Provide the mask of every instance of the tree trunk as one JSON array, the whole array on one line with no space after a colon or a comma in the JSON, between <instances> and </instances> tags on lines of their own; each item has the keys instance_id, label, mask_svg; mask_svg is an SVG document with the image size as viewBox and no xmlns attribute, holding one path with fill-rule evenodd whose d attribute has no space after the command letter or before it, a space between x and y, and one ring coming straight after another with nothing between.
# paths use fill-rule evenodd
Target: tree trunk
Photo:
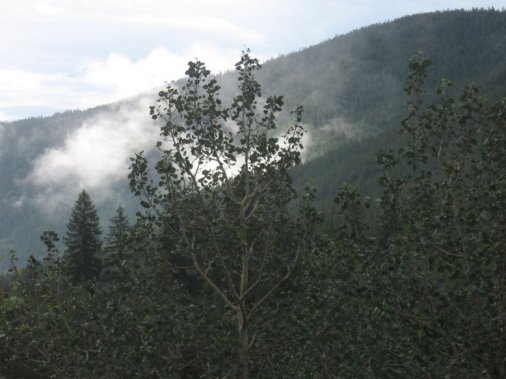
<instances>
[{"instance_id":1,"label":"tree trunk","mask_svg":"<svg viewBox=\"0 0 506 379\"><path fill-rule=\"evenodd\" d=\"M248 333L246 315L242 312L244 312L242 307L238 307L237 314L238 327L239 349L239 362L238 377L245 379L249 379L249 360L248 347L249 349Z\"/></svg>"}]
</instances>

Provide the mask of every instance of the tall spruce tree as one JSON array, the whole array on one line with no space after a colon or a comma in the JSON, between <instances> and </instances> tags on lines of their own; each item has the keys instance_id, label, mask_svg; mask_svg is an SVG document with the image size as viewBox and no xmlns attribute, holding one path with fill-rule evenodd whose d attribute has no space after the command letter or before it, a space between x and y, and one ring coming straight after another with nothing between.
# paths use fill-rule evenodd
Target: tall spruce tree
<instances>
[{"instance_id":1,"label":"tall spruce tree","mask_svg":"<svg viewBox=\"0 0 506 379\"><path fill-rule=\"evenodd\" d=\"M105 238L104 244L105 242L104 250L102 276L109 279L118 277L118 270L125 258L125 254L127 249L127 237L130 230L130 224L122 206L120 205L117 209L114 216L111 218L110 223L109 231Z\"/></svg>"},{"instance_id":2,"label":"tall spruce tree","mask_svg":"<svg viewBox=\"0 0 506 379\"><path fill-rule=\"evenodd\" d=\"M84 189L79 195L74 205L67 227L67 232L63 239L67 249L67 259L69 272L75 284L96 278L100 272L101 268L101 262L98 256L101 249L101 237L102 231L96 209L90 197Z\"/></svg>"},{"instance_id":3,"label":"tall spruce tree","mask_svg":"<svg viewBox=\"0 0 506 379\"><path fill-rule=\"evenodd\" d=\"M126 237L129 231L130 227L128 218L125 214L123 207L120 205L117 209L115 215L110 219L111 224L109 228L109 231L105 239L107 249L116 251L120 254L124 252L126 247Z\"/></svg>"}]
</instances>

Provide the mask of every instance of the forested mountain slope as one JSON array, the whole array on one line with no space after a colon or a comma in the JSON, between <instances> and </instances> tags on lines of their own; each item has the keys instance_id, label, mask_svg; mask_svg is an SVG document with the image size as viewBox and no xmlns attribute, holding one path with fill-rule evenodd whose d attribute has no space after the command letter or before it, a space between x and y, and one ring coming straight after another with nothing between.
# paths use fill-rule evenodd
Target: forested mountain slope
<instances>
[{"instance_id":1,"label":"forested mountain slope","mask_svg":"<svg viewBox=\"0 0 506 379\"><path fill-rule=\"evenodd\" d=\"M302 197L297 197L289 170L301 162L302 109L298 106L292 125L275 122L283 100L278 96L260 97L260 86L253 73L260 68L257 60L245 51L236 67L239 92L230 108L220 97L216 81L201 62L190 63L184 88L180 92L169 86L149 112L154 119L161 119L158 154L136 153L132 160L129 185L144 208L132 226L119 207L103 244L95 204L84 189L74 203L64 240L67 251L60 255L53 230L41 236L48 252L42 260L31 257L25 267L14 266L9 275L0 275L0 378L84 377L89 378L171 377L302 378L315 377L368 378L505 378L506 264L506 97L490 106L473 84L454 94L450 80L442 80L434 102L427 103L424 88L431 62L418 53L411 61L406 85L407 115L403 120L401 140L389 128L371 138L346 143L302 167L334 158L325 168L340 166L339 177L328 176L330 187L355 171L369 181L372 173L361 172L356 163L370 150L399 145L376 156L381 167L381 187L375 200L344 184L335 195L338 208L330 215L339 221L334 225L325 224L313 205L314 191L308 189ZM329 170L314 173L320 180ZM156 165L157 175L147 169Z\"/></svg>"},{"instance_id":2,"label":"forested mountain slope","mask_svg":"<svg viewBox=\"0 0 506 379\"><path fill-rule=\"evenodd\" d=\"M309 131L307 158L319 156L293 172L300 186L310 178L319 189L323 205L330 200L343 180L368 189L374 180L376 150L395 141L397 135L390 128L397 128L405 110L404 86L409 58L419 49L433 61L427 87L433 89L442 77L453 79L460 85L471 82L478 82L486 95L493 99L504 95L506 80L506 12L490 10L440 12L409 16L387 23L368 26L291 54L267 61L258 75L265 96L273 93L285 95L286 109L294 109L297 103L305 106L304 121ZM42 252L37 239L45 228L52 227L63 234L73 200L85 186L96 202L104 227L119 202L130 208L135 202L129 193L126 177L129 153L154 146L147 107L157 94L153 94L115 104L82 111L65 112L51 117L35 118L0 124L0 251L3 256L13 247L21 258ZM218 75L226 98L232 99L235 84L233 72ZM93 151L77 148L75 140L94 147ZM93 168L105 166L114 171L93 172ZM74 159L73 153L83 154L81 158ZM99 160L100 165L93 165L93 159ZM120 151L120 159L113 156Z\"/></svg>"},{"instance_id":3,"label":"forested mountain slope","mask_svg":"<svg viewBox=\"0 0 506 379\"><path fill-rule=\"evenodd\" d=\"M416 51L422 51L433 63L428 85L433 88L443 77L456 80L461 84L477 81L493 98L504 94L506 53L506 13L491 10L439 12L408 16L388 23L372 25L297 52L265 63L260 77L265 93L275 92L285 95L288 108L292 108L296 103L305 105L305 122L320 127L332 122L337 118L354 125L358 123L370 130L397 125L404 110L405 98L404 89L407 72L407 62Z\"/></svg>"}]
</instances>

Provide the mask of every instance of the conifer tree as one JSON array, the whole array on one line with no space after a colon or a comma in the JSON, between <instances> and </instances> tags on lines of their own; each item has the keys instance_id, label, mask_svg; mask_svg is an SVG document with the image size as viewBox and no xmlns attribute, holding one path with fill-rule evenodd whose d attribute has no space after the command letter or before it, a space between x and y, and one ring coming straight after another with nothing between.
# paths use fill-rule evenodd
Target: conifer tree
<instances>
[{"instance_id":1,"label":"conifer tree","mask_svg":"<svg viewBox=\"0 0 506 379\"><path fill-rule=\"evenodd\" d=\"M128 218L125 214L123 207L120 205L117 209L115 215L110 219L111 224L107 236L105 237L105 241L109 249L113 249L119 252L124 252L125 248L125 238L130 228L130 226Z\"/></svg>"},{"instance_id":2,"label":"conifer tree","mask_svg":"<svg viewBox=\"0 0 506 379\"><path fill-rule=\"evenodd\" d=\"M101 263L98 255L100 252L102 243L100 238L102 231L96 209L90 197L84 189L79 195L74 205L67 227L67 232L63 239L67 249L67 259L69 271L74 283L78 283L96 278L100 272L101 268Z\"/></svg>"},{"instance_id":3,"label":"conifer tree","mask_svg":"<svg viewBox=\"0 0 506 379\"><path fill-rule=\"evenodd\" d=\"M127 238L130 228L130 224L128 218L125 214L123 207L120 205L117 209L114 216L111 218L110 223L109 231L105 238L103 266L103 274L107 277L114 276L117 269L122 263L125 257L127 246Z\"/></svg>"}]
</instances>

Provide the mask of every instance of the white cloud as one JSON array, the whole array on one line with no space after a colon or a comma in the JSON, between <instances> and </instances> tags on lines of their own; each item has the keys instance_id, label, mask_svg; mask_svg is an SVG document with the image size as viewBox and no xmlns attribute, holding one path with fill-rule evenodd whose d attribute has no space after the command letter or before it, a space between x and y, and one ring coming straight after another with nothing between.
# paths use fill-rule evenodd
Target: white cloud
<instances>
[{"instance_id":1,"label":"white cloud","mask_svg":"<svg viewBox=\"0 0 506 379\"><path fill-rule=\"evenodd\" d=\"M76 130L67 136L61 146L49 148L40 156L35 159L32 171L26 181L38 187L38 195L36 202L48 211L52 211L64 198L67 203L73 195L83 188L95 192L97 203L115 195L111 191L112 187L119 181L126 178L128 173L129 157L136 151L152 148L159 132L148 115L148 106L154 101L150 96L137 100L122 104L117 111L104 112L86 121Z\"/></svg>"},{"instance_id":2,"label":"white cloud","mask_svg":"<svg viewBox=\"0 0 506 379\"><path fill-rule=\"evenodd\" d=\"M12 121L16 119L16 117L11 114L4 112L0 109L0 123L4 121ZM1 128L1 123L0 126L0 145L1 143L1 133L2 135ZM1 157L1 153L0 151L0 155Z\"/></svg>"},{"instance_id":3,"label":"white cloud","mask_svg":"<svg viewBox=\"0 0 506 379\"><path fill-rule=\"evenodd\" d=\"M187 60L197 57L207 62L215 70L231 69L241 50L246 46L252 48L253 53L263 59L296 50L358 27L391 19L411 13L464 7L469 8L474 5L504 7L504 0L490 0L477 3L470 0L421 1L409 0L374 1L370 0L319 0L312 2L297 0L259 0L255 1L213 0L195 0L187 2L166 0L1 0L0 5L0 87L0 119L11 119L17 116L38 116L37 112L43 108L47 115L53 110L83 108L111 102L158 85L162 82L178 79L183 74Z\"/></svg>"},{"instance_id":4,"label":"white cloud","mask_svg":"<svg viewBox=\"0 0 506 379\"><path fill-rule=\"evenodd\" d=\"M45 2L18 6L17 10L34 18L40 17L45 21L58 22L72 20L80 24L93 23L102 23L115 27L121 24L125 26L148 26L169 27L192 33L212 33L225 37L231 37L245 43L262 40L262 34L258 31L233 21L229 16L230 5L225 6L225 2L213 2L198 0L187 3L162 0L139 1L135 0L81 1L69 1L47 0ZM251 4L248 8L252 8Z\"/></svg>"},{"instance_id":5,"label":"white cloud","mask_svg":"<svg viewBox=\"0 0 506 379\"><path fill-rule=\"evenodd\" d=\"M104 60L88 60L80 65L75 75L71 76L65 73L58 73L46 74L15 69L0 69L0 120L8 120L13 117L9 114L9 107L65 109L83 109L120 100L124 98L136 95L150 88L157 87L168 81L176 80L184 76L188 61L198 57L205 62L213 72L217 72L232 69L234 64L238 59L238 53L229 49L218 48L198 42L193 44L187 49L180 53L171 52L161 47L155 49L146 56L138 60L133 60L123 54L117 53L112 53Z\"/></svg>"},{"instance_id":6,"label":"white cloud","mask_svg":"<svg viewBox=\"0 0 506 379\"><path fill-rule=\"evenodd\" d=\"M0 101L3 107L16 106L50 106L65 105L69 104L69 98L74 98L71 94L75 92L72 88L76 83L75 79L66 76L62 74L45 74L14 69L0 69ZM52 100L60 100L55 102Z\"/></svg>"},{"instance_id":7,"label":"white cloud","mask_svg":"<svg viewBox=\"0 0 506 379\"><path fill-rule=\"evenodd\" d=\"M87 61L81 68L83 82L104 93L108 93L111 99L119 99L137 94L149 88L163 84L166 80L173 80L183 77L186 70L188 61L198 57L203 60L212 71L217 72L232 68L237 59L237 52L221 50L195 42L191 47L181 54L172 53L161 47L154 50L144 58L137 61L133 61L123 54L111 53L105 61Z\"/></svg>"}]
</instances>

